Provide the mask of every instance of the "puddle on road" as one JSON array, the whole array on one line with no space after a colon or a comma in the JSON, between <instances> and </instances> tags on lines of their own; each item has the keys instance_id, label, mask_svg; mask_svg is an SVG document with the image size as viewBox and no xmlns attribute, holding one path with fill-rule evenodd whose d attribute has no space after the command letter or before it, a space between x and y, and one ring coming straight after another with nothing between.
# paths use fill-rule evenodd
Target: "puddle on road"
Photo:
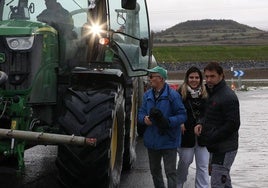
<instances>
[{"instance_id":1,"label":"puddle on road","mask_svg":"<svg viewBox=\"0 0 268 188\"><path fill-rule=\"evenodd\" d=\"M258 88L260 89L244 92L237 92L240 102L240 106L241 124L239 134L240 134L239 147L238 153L235 161L231 170L231 174L233 186L237 188L259 188L268 187L268 181L267 177L268 171L268 159L267 161L268 153L268 126L268 112L267 108L268 100L268 88Z\"/></svg>"}]
</instances>

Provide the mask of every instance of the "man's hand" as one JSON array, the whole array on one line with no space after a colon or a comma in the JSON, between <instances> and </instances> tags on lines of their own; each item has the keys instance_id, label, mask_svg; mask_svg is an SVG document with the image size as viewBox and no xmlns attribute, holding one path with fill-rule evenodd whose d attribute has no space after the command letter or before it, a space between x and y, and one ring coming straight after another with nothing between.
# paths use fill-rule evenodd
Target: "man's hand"
<instances>
[{"instance_id":1,"label":"man's hand","mask_svg":"<svg viewBox=\"0 0 268 188\"><path fill-rule=\"evenodd\" d=\"M195 126L194 128L194 132L197 136L201 136L200 135L202 131L202 126L203 125L199 124Z\"/></svg>"},{"instance_id":2,"label":"man's hand","mask_svg":"<svg viewBox=\"0 0 268 188\"><path fill-rule=\"evenodd\" d=\"M147 126L151 126L152 124L151 120L150 120L149 116L145 116L144 118L144 122Z\"/></svg>"},{"instance_id":3,"label":"man's hand","mask_svg":"<svg viewBox=\"0 0 268 188\"><path fill-rule=\"evenodd\" d=\"M187 130L186 129L184 124L181 124L181 132L183 136L185 134L183 133Z\"/></svg>"}]
</instances>

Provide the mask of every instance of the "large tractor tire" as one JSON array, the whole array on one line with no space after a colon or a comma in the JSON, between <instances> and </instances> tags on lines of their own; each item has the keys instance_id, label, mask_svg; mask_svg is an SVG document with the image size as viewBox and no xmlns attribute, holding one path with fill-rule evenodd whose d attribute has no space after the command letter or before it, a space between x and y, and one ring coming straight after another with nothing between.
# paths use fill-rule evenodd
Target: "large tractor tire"
<instances>
[{"instance_id":1,"label":"large tractor tire","mask_svg":"<svg viewBox=\"0 0 268 188\"><path fill-rule=\"evenodd\" d=\"M58 148L58 156L56 161L59 171L59 180L63 186L72 188L85 187L96 187L100 188L105 187L118 187L120 182L120 177L122 168L123 160L124 140L125 100L123 95L124 91L120 84L116 83L107 83L104 85L100 85L90 88L85 91L75 91L70 89L64 98L65 108L63 115L59 118L59 123L63 133L70 135L78 135L97 139L97 143L96 147L88 146L83 146L61 145Z\"/></svg>"}]
</instances>

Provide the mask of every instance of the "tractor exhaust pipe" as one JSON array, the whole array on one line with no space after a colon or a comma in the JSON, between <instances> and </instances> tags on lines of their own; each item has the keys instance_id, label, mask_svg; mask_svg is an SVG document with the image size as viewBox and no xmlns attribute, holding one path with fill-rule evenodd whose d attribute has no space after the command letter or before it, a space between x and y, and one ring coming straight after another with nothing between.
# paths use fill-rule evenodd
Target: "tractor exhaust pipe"
<instances>
[{"instance_id":1,"label":"tractor exhaust pipe","mask_svg":"<svg viewBox=\"0 0 268 188\"><path fill-rule=\"evenodd\" d=\"M96 138L88 138L79 136L69 135L54 134L50 133L36 132L26 131L7 129L0 129L0 138L12 138L25 140L32 141L43 142L47 142L53 145L54 144L64 144L81 145L85 145L96 146L97 140Z\"/></svg>"}]
</instances>

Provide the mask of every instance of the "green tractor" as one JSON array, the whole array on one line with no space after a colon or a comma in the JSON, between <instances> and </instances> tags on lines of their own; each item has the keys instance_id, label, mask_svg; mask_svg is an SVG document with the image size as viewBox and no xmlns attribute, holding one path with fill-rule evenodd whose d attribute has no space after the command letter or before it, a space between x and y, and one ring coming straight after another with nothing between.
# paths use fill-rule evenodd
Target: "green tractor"
<instances>
[{"instance_id":1,"label":"green tractor","mask_svg":"<svg viewBox=\"0 0 268 188\"><path fill-rule=\"evenodd\" d=\"M135 146L137 119L136 121L137 110L143 95L143 87L144 78L151 63L151 43L146 0L4 0L0 0L0 165L7 165L11 161L18 172L22 172L24 168L24 150L39 144L58 144L58 152L56 161L60 183L66 187L118 187L122 169L130 169L135 159Z\"/></svg>"}]
</instances>

